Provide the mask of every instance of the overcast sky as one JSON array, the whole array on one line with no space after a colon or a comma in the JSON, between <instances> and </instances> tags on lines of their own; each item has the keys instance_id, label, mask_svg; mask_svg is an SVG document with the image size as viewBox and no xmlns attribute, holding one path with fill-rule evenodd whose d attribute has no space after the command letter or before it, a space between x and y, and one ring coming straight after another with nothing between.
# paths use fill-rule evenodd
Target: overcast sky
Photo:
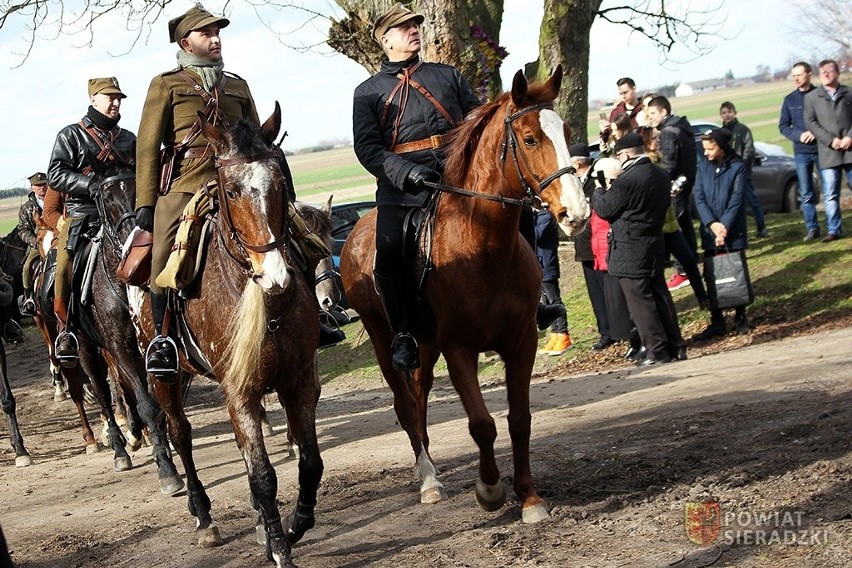
<instances>
[{"instance_id":1,"label":"overcast sky","mask_svg":"<svg viewBox=\"0 0 852 568\"><path fill-rule=\"evenodd\" d=\"M191 7L189 0L174 0L154 27L150 37L130 47L135 35L107 22L96 27L92 47L85 46L88 35L68 36L42 32L28 59L19 66L28 43L22 39L24 22L13 17L0 31L0 107L4 134L0 139L0 189L26 185L26 178L36 171L46 171L56 133L65 125L79 121L88 106L86 83L89 77L116 76L127 96L121 108L121 126L136 133L147 87L152 77L175 66L176 45L168 43L167 20ZM285 149L299 149L329 139L351 139L351 97L354 87L368 77L366 70L345 57L330 53L328 47L304 53L282 46L247 3L238 0L230 4L232 25L223 31L223 54L227 69L248 80L263 121L272 111L275 99L282 103L284 127L290 133L284 144ZM791 58L806 57L791 39L793 10L786 0L727 0L718 17L725 22L722 34L730 40L719 39L712 54L680 64L664 64L647 39L600 21L592 29L592 55L590 69L590 99L615 96L615 82L620 76L633 76L640 91L662 85L718 77L730 70L738 77L752 75L759 64L782 69ZM515 72L536 57L542 3L531 0L506 0L501 43L511 53L502 66L503 83L508 87ZM305 15L300 11L267 12L260 14L286 35L289 45L320 43L324 30L313 24L304 25ZM336 6L331 0L303 0L303 4L326 14ZM206 0L205 7L220 14L223 2ZM676 49L673 57L686 62L689 53ZM711 0L693 0L692 6L710 4Z\"/></svg>"}]
</instances>

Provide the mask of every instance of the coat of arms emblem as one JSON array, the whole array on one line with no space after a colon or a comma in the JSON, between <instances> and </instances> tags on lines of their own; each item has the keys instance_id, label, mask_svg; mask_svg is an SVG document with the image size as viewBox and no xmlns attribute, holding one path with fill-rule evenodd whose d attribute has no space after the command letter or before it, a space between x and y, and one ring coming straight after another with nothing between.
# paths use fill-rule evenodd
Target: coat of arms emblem
<instances>
[{"instance_id":1,"label":"coat of arms emblem","mask_svg":"<svg viewBox=\"0 0 852 568\"><path fill-rule=\"evenodd\" d=\"M691 542L700 545L707 545L711 543L717 538L720 528L721 510L719 502L715 501L709 501L707 502L687 502L685 505L685 513L684 518L686 535Z\"/></svg>"}]
</instances>

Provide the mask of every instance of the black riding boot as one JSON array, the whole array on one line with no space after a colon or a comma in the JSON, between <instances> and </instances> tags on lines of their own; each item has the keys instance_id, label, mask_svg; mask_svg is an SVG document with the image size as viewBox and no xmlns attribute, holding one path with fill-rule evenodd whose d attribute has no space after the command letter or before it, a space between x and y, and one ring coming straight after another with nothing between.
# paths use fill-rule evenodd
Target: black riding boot
<instances>
[{"instance_id":1,"label":"black riding boot","mask_svg":"<svg viewBox=\"0 0 852 568\"><path fill-rule=\"evenodd\" d=\"M162 335L163 324L167 307L167 295L162 293L156 293L152 291L149 295L151 304L153 318L157 335L153 338L146 351L146 371L165 383L174 383L177 377L178 363L178 356L175 342L171 337Z\"/></svg>"},{"instance_id":2,"label":"black riding boot","mask_svg":"<svg viewBox=\"0 0 852 568\"><path fill-rule=\"evenodd\" d=\"M566 315L566 311L563 305L559 304L547 304L539 303L537 307L536 320L538 328L541 332L549 327L558 319Z\"/></svg>"},{"instance_id":3,"label":"black riding boot","mask_svg":"<svg viewBox=\"0 0 852 568\"><path fill-rule=\"evenodd\" d=\"M392 353L392 363L395 369L401 371L417 369L420 365L418 344L408 330L410 325L407 293L407 284L404 277L396 277L388 278L374 272L374 277L377 291L382 301L391 328L395 335L391 345Z\"/></svg>"}]
</instances>

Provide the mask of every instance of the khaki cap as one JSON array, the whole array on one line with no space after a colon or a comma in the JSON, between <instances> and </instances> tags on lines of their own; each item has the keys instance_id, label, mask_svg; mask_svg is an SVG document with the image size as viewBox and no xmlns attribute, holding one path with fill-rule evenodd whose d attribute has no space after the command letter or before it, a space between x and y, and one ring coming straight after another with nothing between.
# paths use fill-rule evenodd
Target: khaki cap
<instances>
[{"instance_id":1,"label":"khaki cap","mask_svg":"<svg viewBox=\"0 0 852 568\"><path fill-rule=\"evenodd\" d=\"M391 28L413 19L418 25L422 24L425 19L423 15L414 13L404 7L401 3L397 3L395 6L378 17L373 26L373 36L380 45L382 36Z\"/></svg>"},{"instance_id":2,"label":"khaki cap","mask_svg":"<svg viewBox=\"0 0 852 568\"><path fill-rule=\"evenodd\" d=\"M88 93L90 97L97 94L116 95L120 96L122 98L126 98L126 96L120 89L118 81L115 77L107 77L103 78L93 78L88 80Z\"/></svg>"},{"instance_id":3,"label":"khaki cap","mask_svg":"<svg viewBox=\"0 0 852 568\"><path fill-rule=\"evenodd\" d=\"M28 177L28 179L31 185L46 185L48 182L46 174L42 172L38 172Z\"/></svg>"},{"instance_id":4,"label":"khaki cap","mask_svg":"<svg viewBox=\"0 0 852 568\"><path fill-rule=\"evenodd\" d=\"M177 43L191 32L212 24L216 23L220 29L228 26L230 22L227 18L215 16L206 10L201 4L197 4L182 15L172 19L168 24L169 34L171 43Z\"/></svg>"}]
</instances>

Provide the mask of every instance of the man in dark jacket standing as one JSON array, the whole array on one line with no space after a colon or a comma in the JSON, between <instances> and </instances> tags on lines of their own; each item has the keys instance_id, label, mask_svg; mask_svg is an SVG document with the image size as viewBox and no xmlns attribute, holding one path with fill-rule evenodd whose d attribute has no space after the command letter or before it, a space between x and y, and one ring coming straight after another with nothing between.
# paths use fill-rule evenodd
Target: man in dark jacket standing
<instances>
[{"instance_id":1,"label":"man in dark jacket standing","mask_svg":"<svg viewBox=\"0 0 852 568\"><path fill-rule=\"evenodd\" d=\"M805 241L813 241L821 235L817 217L815 187L813 179L814 168L819 169L817 141L812 132L808 130L804 120L804 97L816 88L811 82L812 68L807 62L798 62L793 65L791 74L797 88L787 95L783 102L779 120L779 131L793 143L799 189L798 195L806 229Z\"/></svg>"},{"instance_id":2,"label":"man in dark jacket standing","mask_svg":"<svg viewBox=\"0 0 852 568\"><path fill-rule=\"evenodd\" d=\"M731 132L731 147L742 161L747 173L745 195L746 202L753 212L758 238L766 238L770 236L766 228L764 214L760 203L756 195L752 179L752 169L757 155L751 130L745 125L738 121L735 105L729 101L724 101L720 107L720 116L723 122L722 128Z\"/></svg>"},{"instance_id":3,"label":"man in dark jacket standing","mask_svg":"<svg viewBox=\"0 0 852 568\"><path fill-rule=\"evenodd\" d=\"M637 365L645 366L669 362L674 358L686 358L676 314L664 278L665 244L662 232L670 197L670 181L665 171L651 163L644 153L643 139L639 134L630 133L619 140L615 147L615 156L622 163L623 171L609 189L597 188L592 196L592 206L598 215L611 223L611 236L608 261L608 272L618 278L648 357Z\"/></svg>"},{"instance_id":4,"label":"man in dark jacket standing","mask_svg":"<svg viewBox=\"0 0 852 568\"><path fill-rule=\"evenodd\" d=\"M121 163L132 165L135 159L136 135L118 126L121 102L125 98L115 77L89 79L88 84L88 93L91 103L86 114L79 122L65 127L57 135L48 170L48 183L51 188L65 195L64 205L67 217L59 230L56 265L54 310L58 319L59 334L56 340L56 355L69 365L76 361L78 344L76 338L69 328L67 308L71 290L71 255L67 249L70 234L79 232L78 227L98 221L98 211L91 194L99 188L89 164L87 155L96 156L103 161L117 161Z\"/></svg>"},{"instance_id":5,"label":"man in dark jacket standing","mask_svg":"<svg viewBox=\"0 0 852 568\"><path fill-rule=\"evenodd\" d=\"M374 278L395 337L392 346L392 364L400 371L419 367L417 343L410 333L409 294L404 274L402 225L410 208L423 206L430 197L424 183L439 181L443 160L443 136L481 102L458 71L448 65L422 62L419 57L421 47L419 27L425 19L398 4L377 18L372 33L386 55L379 72L355 89L353 107L353 135L355 152L362 166L377 178L376 200L378 208L376 232L376 253Z\"/></svg>"},{"instance_id":6,"label":"man in dark jacket standing","mask_svg":"<svg viewBox=\"0 0 852 568\"><path fill-rule=\"evenodd\" d=\"M695 182L697 159L694 136L694 130L686 118L673 115L670 103L666 97L658 96L649 101L647 112L650 125L658 129L660 133L661 166L669 175L673 205L679 225L688 244L697 258L697 241L692 221L690 196ZM675 262L676 271L667 285L669 290L675 290L690 284L684 269L679 263Z\"/></svg>"}]
</instances>

